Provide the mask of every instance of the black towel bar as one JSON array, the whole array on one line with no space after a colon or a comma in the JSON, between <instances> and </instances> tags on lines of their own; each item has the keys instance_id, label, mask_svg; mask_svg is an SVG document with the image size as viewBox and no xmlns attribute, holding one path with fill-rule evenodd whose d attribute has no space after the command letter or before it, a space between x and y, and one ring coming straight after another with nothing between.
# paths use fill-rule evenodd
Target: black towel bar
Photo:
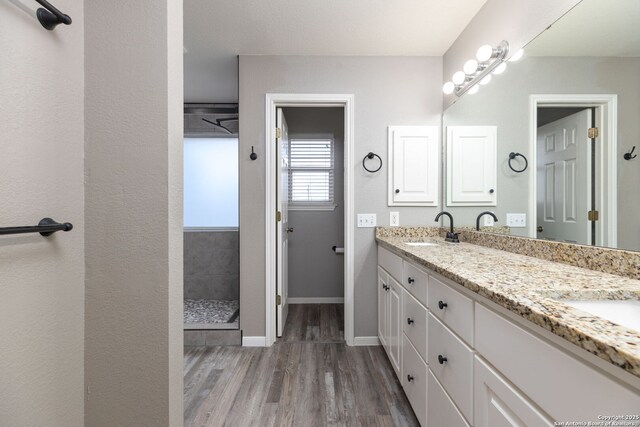
<instances>
[{"instance_id":1,"label":"black towel bar","mask_svg":"<svg viewBox=\"0 0 640 427\"><path fill-rule=\"evenodd\" d=\"M69 231L73 229L73 225L70 223L59 223L50 218L43 218L38 224L37 226L30 226L8 227L0 228L0 235L22 234L29 233L39 233L43 236L49 236L58 231Z\"/></svg>"},{"instance_id":2,"label":"black towel bar","mask_svg":"<svg viewBox=\"0 0 640 427\"><path fill-rule=\"evenodd\" d=\"M45 29L49 30L53 30L57 25L62 23L66 25L71 25L72 21L71 17L63 13L56 8L47 1L45 0L35 0L44 8L38 8L36 12L37 19Z\"/></svg>"}]
</instances>

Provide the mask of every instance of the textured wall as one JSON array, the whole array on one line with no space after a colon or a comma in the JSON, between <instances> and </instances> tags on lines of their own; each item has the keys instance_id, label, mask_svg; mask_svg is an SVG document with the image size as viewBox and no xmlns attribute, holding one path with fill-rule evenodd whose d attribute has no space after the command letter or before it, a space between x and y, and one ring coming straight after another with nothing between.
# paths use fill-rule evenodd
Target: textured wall
<instances>
[{"instance_id":1,"label":"textured wall","mask_svg":"<svg viewBox=\"0 0 640 427\"><path fill-rule=\"evenodd\" d=\"M374 151L387 160L387 126L392 125L440 125L442 98L442 59L434 57L368 57L240 56L240 190L241 304L242 308L241 325L245 336L264 336L265 308L265 212L265 165L264 161L265 127L265 93L345 93L354 94L355 135L353 164L344 165L355 170L355 213L377 213L379 225L389 225L389 211L399 211L402 225L432 225L438 208L397 207L389 208L387 204L387 167L376 174L368 174L362 169L361 160L367 152ZM355 228L355 245L355 336L377 336L376 247L373 228ZM247 158L253 144L258 154L258 160L252 161Z\"/></svg>"},{"instance_id":2,"label":"textured wall","mask_svg":"<svg viewBox=\"0 0 640 427\"><path fill-rule=\"evenodd\" d=\"M239 300L239 230L225 230L223 231L184 231L184 299Z\"/></svg>"},{"instance_id":3,"label":"textured wall","mask_svg":"<svg viewBox=\"0 0 640 427\"><path fill-rule=\"evenodd\" d=\"M85 424L92 427L107 426L181 426L183 421L182 358L182 266L182 117L182 0L144 1L117 5L99 0L87 0L86 5L85 66L86 73L85 92L86 143L85 152L86 283L85 374L86 392Z\"/></svg>"},{"instance_id":4,"label":"textured wall","mask_svg":"<svg viewBox=\"0 0 640 427\"><path fill-rule=\"evenodd\" d=\"M37 4L31 1L0 1L0 50L2 54L0 69L0 227L37 224L43 217L72 222L75 228L69 233L58 233L48 238L37 235L0 236L0 426L29 426L78 427L83 425L84 237L83 192L83 82L84 33L83 2L60 0L55 4L74 19L71 26L62 25L52 32L45 30L32 14Z\"/></svg>"},{"instance_id":5,"label":"textured wall","mask_svg":"<svg viewBox=\"0 0 640 427\"><path fill-rule=\"evenodd\" d=\"M520 62L514 63L509 70L473 96L465 96L444 112L444 126L459 125L498 125L498 204L495 211L501 222L506 220L506 212L524 212L530 220L533 212L529 212L529 175L534 169L530 166L526 173L515 174L507 166L508 154L512 151L521 152L530 158L529 139L529 94L618 94L618 248L640 251L640 223L637 218L640 211L640 198L627 196L634 193L640 179L640 168L632 162L623 159L624 153L637 143L640 132L640 84L637 77L640 73L640 58L526 57ZM470 226L475 224L475 217L483 209L479 207L454 207L447 209L454 215L457 225ZM527 235L527 228L515 228L510 231L515 235Z\"/></svg>"},{"instance_id":6,"label":"textured wall","mask_svg":"<svg viewBox=\"0 0 640 427\"><path fill-rule=\"evenodd\" d=\"M295 229L289 236L289 297L344 297L344 255L338 255L331 250L332 245L344 247L344 174L343 170L344 144L344 108L316 108L302 107L284 109L289 129L289 137L293 138L316 134L332 134L334 138L335 160L335 173L334 194L337 207L331 211L289 211L289 225Z\"/></svg>"}]
</instances>

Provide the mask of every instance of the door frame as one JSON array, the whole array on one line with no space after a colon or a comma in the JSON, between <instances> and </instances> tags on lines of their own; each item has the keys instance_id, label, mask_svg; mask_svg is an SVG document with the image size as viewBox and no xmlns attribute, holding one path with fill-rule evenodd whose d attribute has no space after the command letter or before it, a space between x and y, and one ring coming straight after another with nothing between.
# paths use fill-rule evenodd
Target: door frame
<instances>
[{"instance_id":1,"label":"door frame","mask_svg":"<svg viewBox=\"0 0 640 427\"><path fill-rule=\"evenodd\" d=\"M347 345L354 345L354 225L354 94L299 94L267 93L265 97L265 171L266 189L265 228L266 232L265 239L265 345L270 347L276 340L276 311L275 298L277 281L276 272L277 255L273 249L276 245L276 227L270 226L276 223L277 187L276 189L278 168L276 146L273 142L275 138L276 120L276 108L281 107L342 107L344 111L344 248L345 266L344 270L344 332Z\"/></svg>"},{"instance_id":2,"label":"door frame","mask_svg":"<svg viewBox=\"0 0 640 427\"><path fill-rule=\"evenodd\" d=\"M537 212L537 189L536 176L537 154L537 108L542 107L594 107L599 108L599 112L596 116L596 124L600 129L600 137L605 136L607 143L597 160L596 169L603 178L596 191L596 204L601 207L601 218L606 220L596 224L596 236L600 238L599 246L617 247L617 94L532 94L530 98L530 117L529 122L530 132L529 145L530 167L534 169L529 175L529 206L530 218L528 228L529 237L536 238Z\"/></svg>"}]
</instances>

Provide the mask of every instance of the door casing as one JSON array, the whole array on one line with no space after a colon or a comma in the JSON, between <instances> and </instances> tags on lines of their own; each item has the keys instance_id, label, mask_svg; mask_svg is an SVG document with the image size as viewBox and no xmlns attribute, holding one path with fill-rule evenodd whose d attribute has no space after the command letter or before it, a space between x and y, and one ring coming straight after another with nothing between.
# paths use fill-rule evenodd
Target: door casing
<instances>
[{"instance_id":1,"label":"door casing","mask_svg":"<svg viewBox=\"0 0 640 427\"><path fill-rule=\"evenodd\" d=\"M272 226L276 223L277 197L277 182L278 166L275 140L276 118L277 107L342 107L344 111L344 232L345 239L344 244L345 269L344 274L344 332L346 345L354 346L354 284L355 280L354 265L354 143L354 94L274 94L268 93L265 97L265 164L266 201L265 206L265 312L265 346L271 346L276 340L276 308L275 299L277 283L276 273L277 257L276 250L276 227Z\"/></svg>"}]
</instances>

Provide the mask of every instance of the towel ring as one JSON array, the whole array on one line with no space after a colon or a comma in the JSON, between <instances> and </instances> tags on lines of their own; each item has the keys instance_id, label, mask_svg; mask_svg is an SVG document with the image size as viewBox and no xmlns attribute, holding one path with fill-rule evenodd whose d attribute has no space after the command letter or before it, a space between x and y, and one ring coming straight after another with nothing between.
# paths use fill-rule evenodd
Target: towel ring
<instances>
[{"instance_id":1,"label":"towel ring","mask_svg":"<svg viewBox=\"0 0 640 427\"><path fill-rule=\"evenodd\" d=\"M373 173L377 172L382 168L383 162L380 156L372 152L370 152L363 158L362 162L363 168L367 171L371 173ZM373 170L367 168L366 163L365 163L367 159L374 159L372 158L377 157L380 163L377 169Z\"/></svg>"},{"instance_id":2,"label":"towel ring","mask_svg":"<svg viewBox=\"0 0 640 427\"><path fill-rule=\"evenodd\" d=\"M525 171L526 170L528 166L528 162L526 157L520 153L512 152L509 155L508 165L511 170L517 173L521 173ZM522 157L525 163L524 168L520 169L516 169L512 166L511 161L517 157L519 156Z\"/></svg>"}]
</instances>

